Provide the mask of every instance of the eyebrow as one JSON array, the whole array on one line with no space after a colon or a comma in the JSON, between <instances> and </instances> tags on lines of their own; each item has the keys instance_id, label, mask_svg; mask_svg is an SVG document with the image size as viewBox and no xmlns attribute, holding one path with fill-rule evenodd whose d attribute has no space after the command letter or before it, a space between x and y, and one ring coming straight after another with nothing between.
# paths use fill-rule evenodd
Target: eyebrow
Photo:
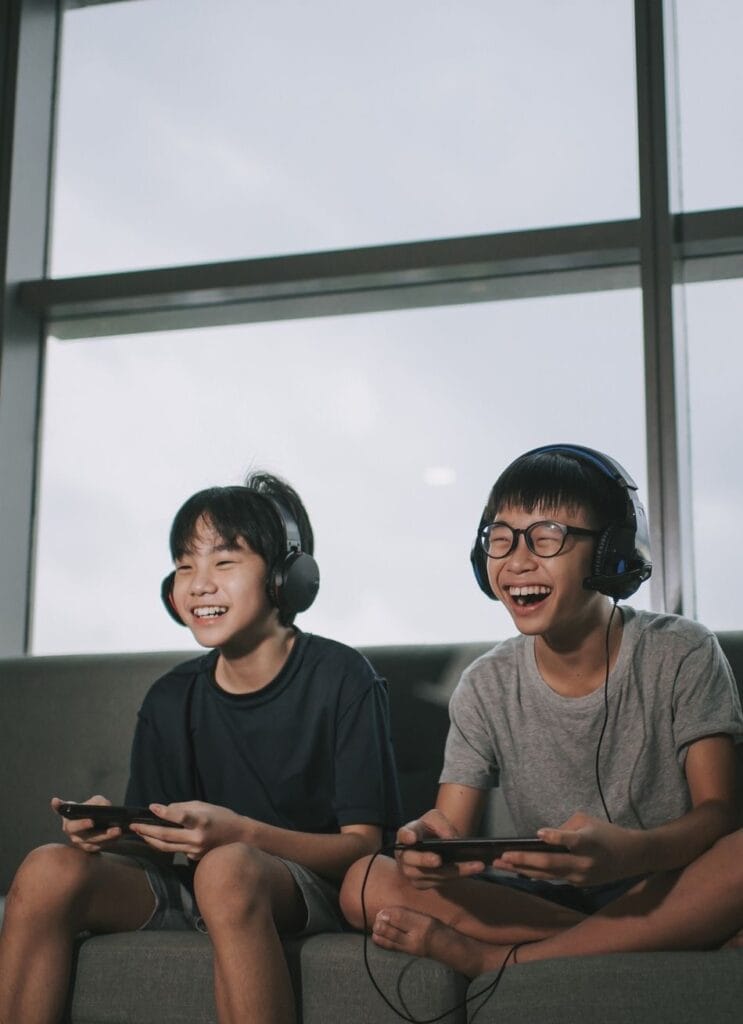
<instances>
[{"instance_id":1,"label":"eyebrow","mask_svg":"<svg viewBox=\"0 0 743 1024\"><path fill-rule=\"evenodd\" d=\"M207 556L208 555L225 552L237 552L245 550L238 544L234 543L223 542L213 546L206 551ZM186 549L183 553L176 561L180 561L189 556L193 556L193 549Z\"/></svg>"}]
</instances>

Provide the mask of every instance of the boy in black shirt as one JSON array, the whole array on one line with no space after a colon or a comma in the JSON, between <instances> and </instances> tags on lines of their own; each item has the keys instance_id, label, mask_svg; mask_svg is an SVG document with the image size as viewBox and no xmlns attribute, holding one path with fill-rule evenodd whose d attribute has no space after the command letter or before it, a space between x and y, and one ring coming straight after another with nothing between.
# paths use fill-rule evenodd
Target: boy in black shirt
<instances>
[{"instance_id":1,"label":"boy in black shirt","mask_svg":"<svg viewBox=\"0 0 743 1024\"><path fill-rule=\"evenodd\" d=\"M253 474L244 487L212 488L192 496L175 516L170 538L175 570L162 585L167 608L210 653L179 666L154 684L141 707L133 748L126 804L150 806L164 825L133 825L144 843L135 856L121 854L121 829L95 830L90 820L63 823L73 846L47 846L33 852L19 869L9 899L0 949L0 1021L55 1023L62 1014L75 935L82 931L110 932L149 928L198 928L208 931L214 948L215 992L219 1022L291 1022L295 1016L292 989L279 935L340 929L336 889L347 867L362 854L373 851L399 822L399 800L389 736L385 685L362 655L338 643L301 633L292 625L295 613L309 607L318 585L311 526L299 497L288 485L266 474ZM173 854L181 854L187 864L173 867ZM109 803L98 795L90 803Z\"/></svg>"}]
</instances>

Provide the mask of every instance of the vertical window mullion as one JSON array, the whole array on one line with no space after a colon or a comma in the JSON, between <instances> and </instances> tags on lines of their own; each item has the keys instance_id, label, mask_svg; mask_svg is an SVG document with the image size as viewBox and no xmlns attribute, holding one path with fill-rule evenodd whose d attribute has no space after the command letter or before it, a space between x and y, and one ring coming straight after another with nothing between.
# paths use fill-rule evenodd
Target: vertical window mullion
<instances>
[{"instance_id":1,"label":"vertical window mullion","mask_svg":"<svg viewBox=\"0 0 743 1024\"><path fill-rule=\"evenodd\" d=\"M636 57L641 220L640 250L645 348L645 378L649 515L655 568L652 583L653 606L668 612L694 614L690 545L681 543L690 523L689 464L689 443L686 425L686 379L682 343L684 335L679 308L674 311L673 294L674 267L673 226L669 196L668 167L669 151L667 130L663 0L635 0Z\"/></svg>"}]
</instances>

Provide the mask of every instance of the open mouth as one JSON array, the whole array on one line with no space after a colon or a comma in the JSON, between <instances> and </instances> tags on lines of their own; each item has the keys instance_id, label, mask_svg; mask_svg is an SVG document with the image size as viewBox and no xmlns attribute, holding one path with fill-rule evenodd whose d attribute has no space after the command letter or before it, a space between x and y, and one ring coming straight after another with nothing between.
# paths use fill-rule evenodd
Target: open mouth
<instances>
[{"instance_id":1,"label":"open mouth","mask_svg":"<svg viewBox=\"0 0 743 1024\"><path fill-rule=\"evenodd\" d=\"M200 606L193 609L193 615L199 619L214 619L226 613L227 608L223 606Z\"/></svg>"},{"instance_id":2,"label":"open mouth","mask_svg":"<svg viewBox=\"0 0 743 1024\"><path fill-rule=\"evenodd\" d=\"M506 588L512 601L519 607L523 608L536 606L545 600L551 592L551 588L543 585L529 585L527 586L511 586Z\"/></svg>"}]
</instances>

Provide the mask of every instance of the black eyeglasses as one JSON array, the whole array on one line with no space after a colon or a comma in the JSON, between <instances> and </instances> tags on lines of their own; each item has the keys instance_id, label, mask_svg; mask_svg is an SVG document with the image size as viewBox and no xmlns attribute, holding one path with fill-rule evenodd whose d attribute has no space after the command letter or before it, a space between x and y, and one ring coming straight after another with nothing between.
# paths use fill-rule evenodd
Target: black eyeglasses
<instances>
[{"instance_id":1,"label":"black eyeglasses","mask_svg":"<svg viewBox=\"0 0 743 1024\"><path fill-rule=\"evenodd\" d=\"M553 558L562 552L567 535L599 537L601 531L568 526L552 521L538 521L523 529L515 529L504 522L495 522L482 527L480 533L480 542L487 556L494 559L500 559L506 557L516 548L520 535L524 535L527 547L534 554L542 558Z\"/></svg>"}]
</instances>

